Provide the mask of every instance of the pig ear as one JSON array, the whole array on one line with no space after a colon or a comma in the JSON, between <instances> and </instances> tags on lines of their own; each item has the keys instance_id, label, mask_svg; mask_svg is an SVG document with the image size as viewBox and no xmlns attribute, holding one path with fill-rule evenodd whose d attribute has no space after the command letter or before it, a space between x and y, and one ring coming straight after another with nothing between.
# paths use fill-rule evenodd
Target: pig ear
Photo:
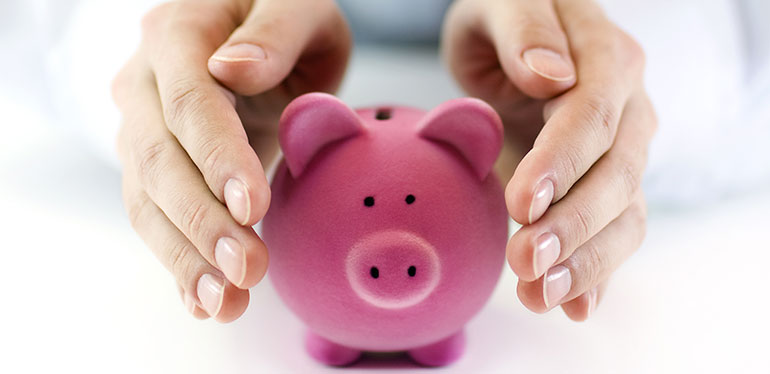
<instances>
[{"instance_id":1,"label":"pig ear","mask_svg":"<svg viewBox=\"0 0 770 374\"><path fill-rule=\"evenodd\" d=\"M470 98L461 98L445 102L429 112L418 125L419 134L424 138L449 144L457 150L471 165L479 178L483 180L490 172L502 148L503 134L502 122L495 110L486 103L478 99Z\"/></svg>"},{"instance_id":2,"label":"pig ear","mask_svg":"<svg viewBox=\"0 0 770 374\"><path fill-rule=\"evenodd\" d=\"M345 139L359 134L364 131L363 125L356 113L340 100L331 95L323 93L310 93L298 97L287 106L281 117L279 127L279 142L290 172L295 178L301 175L305 168L323 147L335 141Z\"/></svg>"}]
</instances>

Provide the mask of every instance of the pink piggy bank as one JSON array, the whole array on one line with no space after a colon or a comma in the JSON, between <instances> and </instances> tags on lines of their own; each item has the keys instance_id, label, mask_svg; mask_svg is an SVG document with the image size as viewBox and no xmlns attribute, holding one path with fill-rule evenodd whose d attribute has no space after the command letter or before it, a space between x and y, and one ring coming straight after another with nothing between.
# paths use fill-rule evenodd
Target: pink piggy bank
<instances>
[{"instance_id":1,"label":"pink piggy bank","mask_svg":"<svg viewBox=\"0 0 770 374\"><path fill-rule=\"evenodd\" d=\"M332 95L311 92L292 101L280 119L279 141L285 156L274 177L271 207L263 221L263 236L269 250L271 281L284 302L310 328L304 344L312 357L328 365L347 365L358 359L363 351L405 351L419 364L431 366L447 365L460 357L465 347L463 327L486 303L503 269L508 223L502 188L492 169L502 145L502 123L495 111L481 100L464 98L449 101L428 112L406 107L371 108L354 111Z\"/></svg>"}]
</instances>

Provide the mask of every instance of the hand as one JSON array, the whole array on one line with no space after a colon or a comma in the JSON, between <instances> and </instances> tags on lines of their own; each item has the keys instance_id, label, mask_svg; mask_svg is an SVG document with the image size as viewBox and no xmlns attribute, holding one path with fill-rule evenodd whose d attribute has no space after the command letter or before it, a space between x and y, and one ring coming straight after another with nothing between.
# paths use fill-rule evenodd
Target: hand
<instances>
[{"instance_id":1,"label":"hand","mask_svg":"<svg viewBox=\"0 0 770 374\"><path fill-rule=\"evenodd\" d=\"M503 157L509 176L516 160L521 159L506 189L506 201L511 217L524 226L511 238L507 248L508 262L519 278L518 295L523 304L539 314L560 305L570 318L577 321L587 319L601 298L608 278L640 245L645 233L646 208L639 186L646 163L648 146L657 125L653 108L643 89L643 52L637 43L606 18L600 8L590 0L529 1L525 0L458 0L449 11L444 26L443 53L454 76L469 93L488 101L498 110L506 125L506 142L510 152L531 148L525 155Z\"/></svg>"},{"instance_id":2,"label":"hand","mask_svg":"<svg viewBox=\"0 0 770 374\"><path fill-rule=\"evenodd\" d=\"M294 97L309 91L334 91L341 81L351 48L350 31L332 0L221 0L216 1L180 1L163 4L148 13L142 22L143 37L139 49L113 81L113 96L123 115L123 123L118 139L118 150L123 166L123 192L125 205L134 228L176 279L186 308L198 318L212 317L221 322L233 321L243 313L249 301L248 288L258 283L266 272L268 255L264 244L251 227L267 212L271 193L260 160L267 165L277 152L277 120L284 106Z\"/></svg>"}]
</instances>

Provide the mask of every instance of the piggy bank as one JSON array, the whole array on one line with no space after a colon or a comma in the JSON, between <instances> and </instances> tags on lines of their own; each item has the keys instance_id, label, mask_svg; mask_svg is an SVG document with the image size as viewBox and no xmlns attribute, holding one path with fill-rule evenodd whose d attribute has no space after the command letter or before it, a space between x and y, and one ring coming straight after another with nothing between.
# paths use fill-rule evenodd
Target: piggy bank
<instances>
[{"instance_id":1,"label":"piggy bank","mask_svg":"<svg viewBox=\"0 0 770 374\"><path fill-rule=\"evenodd\" d=\"M271 207L263 220L263 237L269 252L271 281L283 301L308 327L304 345L311 356L324 364L341 366L354 362L365 351L404 351L419 364L430 366L447 365L460 357L465 348L464 325L485 305L503 269L508 224L502 187L491 169L502 147L502 123L495 111L481 100L466 98L451 100L426 113L422 110L397 106L353 110L332 95L313 93L300 96L288 105L280 119L279 140L284 156L273 178Z\"/></svg>"}]
</instances>

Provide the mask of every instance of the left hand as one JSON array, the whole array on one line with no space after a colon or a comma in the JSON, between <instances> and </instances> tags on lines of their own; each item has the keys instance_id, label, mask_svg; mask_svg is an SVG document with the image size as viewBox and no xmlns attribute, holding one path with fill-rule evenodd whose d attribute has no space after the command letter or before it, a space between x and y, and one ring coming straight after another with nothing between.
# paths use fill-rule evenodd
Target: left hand
<instances>
[{"instance_id":1,"label":"left hand","mask_svg":"<svg viewBox=\"0 0 770 374\"><path fill-rule=\"evenodd\" d=\"M498 110L506 125L506 144L508 148L530 149L524 157L503 158L502 176L510 176L516 161L521 159L506 188L506 201L511 217L524 226L510 238L507 249L508 262L519 278L518 295L524 306L540 314L560 305L571 319L578 321L588 318L601 297L608 278L640 245L645 235L646 207L639 185L646 165L648 146L657 126L656 116L643 87L644 56L641 48L634 40L606 18L601 9L590 0L457 0L447 14L442 39L443 53L454 76L469 94L486 100Z\"/></svg>"}]
</instances>

